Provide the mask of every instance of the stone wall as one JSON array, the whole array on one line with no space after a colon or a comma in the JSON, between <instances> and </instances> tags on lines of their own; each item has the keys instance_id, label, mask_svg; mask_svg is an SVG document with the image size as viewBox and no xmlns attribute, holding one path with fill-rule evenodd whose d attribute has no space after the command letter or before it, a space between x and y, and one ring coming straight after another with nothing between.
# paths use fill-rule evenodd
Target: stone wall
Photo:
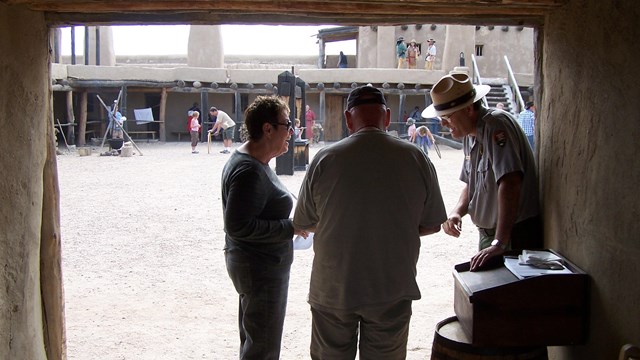
<instances>
[{"instance_id":1,"label":"stone wall","mask_svg":"<svg viewBox=\"0 0 640 360\"><path fill-rule=\"evenodd\" d=\"M3 171L0 186L0 263L2 267L0 301L1 306L0 319L0 359L45 359L40 282L40 240L43 196L43 171L46 154L46 137L49 120L48 30L45 24L43 13L27 11L21 6L9 6L0 2L0 66L3 85L0 90L0 167Z\"/></svg>"},{"instance_id":2,"label":"stone wall","mask_svg":"<svg viewBox=\"0 0 640 360\"><path fill-rule=\"evenodd\" d=\"M553 349L552 353L556 359L614 359L623 343L640 341L640 291L637 268L640 257L638 184L640 180L640 141L640 129L637 102L640 98L638 58L640 30L636 23L640 15L640 4L636 0L596 1L572 0L558 11L547 16L543 31L544 46L542 50L542 101L538 102L539 120L539 161L545 229L545 244L568 257L591 276L591 308L590 333L587 345Z\"/></svg>"}]
</instances>

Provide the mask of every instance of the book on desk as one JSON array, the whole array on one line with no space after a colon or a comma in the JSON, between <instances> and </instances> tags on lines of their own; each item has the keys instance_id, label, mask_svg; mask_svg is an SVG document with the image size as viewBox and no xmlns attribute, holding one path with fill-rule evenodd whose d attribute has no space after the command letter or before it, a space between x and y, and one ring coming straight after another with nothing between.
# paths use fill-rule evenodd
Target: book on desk
<instances>
[{"instance_id":1,"label":"book on desk","mask_svg":"<svg viewBox=\"0 0 640 360\"><path fill-rule=\"evenodd\" d=\"M537 273L517 276L505 264L489 270L470 272L468 262L456 265L453 273L455 285L454 292L454 310L466 335L470 338L473 345L482 346L555 346L580 344L586 341L588 326L588 275L561 255L549 250L559 257L564 265L564 270L535 269ZM518 262L518 253L505 258L509 262Z\"/></svg>"}]
</instances>

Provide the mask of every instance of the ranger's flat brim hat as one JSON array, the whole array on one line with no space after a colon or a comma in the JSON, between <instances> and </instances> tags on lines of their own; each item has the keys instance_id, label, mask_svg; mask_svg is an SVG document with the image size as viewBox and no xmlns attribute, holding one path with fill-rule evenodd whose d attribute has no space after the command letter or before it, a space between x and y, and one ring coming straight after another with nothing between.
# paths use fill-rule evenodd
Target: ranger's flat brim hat
<instances>
[{"instance_id":1,"label":"ranger's flat brim hat","mask_svg":"<svg viewBox=\"0 0 640 360\"><path fill-rule=\"evenodd\" d=\"M422 117L427 118L432 118L450 114L476 102L486 96L490 90L490 86L486 85L473 85L467 74L451 74L443 77L435 84L430 93L433 103L422 112Z\"/></svg>"}]
</instances>

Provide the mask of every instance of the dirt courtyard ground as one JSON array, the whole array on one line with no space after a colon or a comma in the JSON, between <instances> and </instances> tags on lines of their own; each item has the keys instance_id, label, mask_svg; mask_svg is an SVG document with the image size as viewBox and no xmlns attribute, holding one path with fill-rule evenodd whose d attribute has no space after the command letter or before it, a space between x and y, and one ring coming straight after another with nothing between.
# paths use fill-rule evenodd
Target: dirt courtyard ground
<instances>
[{"instance_id":1,"label":"dirt courtyard ground","mask_svg":"<svg viewBox=\"0 0 640 360\"><path fill-rule=\"evenodd\" d=\"M145 156L121 157L99 156L96 148L91 156L80 157L75 153L58 155L58 168L61 192L61 220L68 359L136 360L149 359L237 359L239 340L237 328L238 297L226 272L223 252L224 238L220 189L221 170L228 156L218 152L223 148L217 142L209 155L205 144L198 145L200 154L191 154L189 143L137 143ZM408 346L408 359L429 359L436 323L454 315L452 266L469 260L477 247L477 233L469 218L464 217L462 237L456 239L441 233L423 237L417 277L423 299L414 302ZM313 250L296 251L292 269L281 359L308 359L311 317L307 297ZM437 170L447 212L456 204L462 185L458 178L463 158L462 151L441 146L442 160L432 150L430 155ZM293 193L297 194L304 175L304 171L296 171L294 175L280 177ZM310 150L312 157L321 145L313 145ZM403 187L403 179L398 178L397 187Z\"/></svg>"}]
</instances>

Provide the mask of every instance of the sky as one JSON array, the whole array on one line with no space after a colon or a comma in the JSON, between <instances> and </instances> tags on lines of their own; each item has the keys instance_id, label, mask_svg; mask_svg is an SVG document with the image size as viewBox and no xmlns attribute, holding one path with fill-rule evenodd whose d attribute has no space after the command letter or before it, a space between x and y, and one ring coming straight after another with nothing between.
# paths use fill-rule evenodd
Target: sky
<instances>
[{"instance_id":1,"label":"sky","mask_svg":"<svg viewBox=\"0 0 640 360\"><path fill-rule=\"evenodd\" d=\"M319 29L335 27L331 25L309 26L279 26L257 25L222 25L223 48L226 55L317 55L319 50L316 35ZM134 26L113 26L114 50L116 55L187 55L189 25L138 25ZM350 41L332 42L327 44L325 49L327 55L335 55L342 51L348 55L356 55L356 44L354 39ZM62 39L61 50L63 55L71 55L71 34L70 27L62 28ZM75 31L76 54L83 55L84 39L84 27L78 26Z\"/></svg>"}]
</instances>

